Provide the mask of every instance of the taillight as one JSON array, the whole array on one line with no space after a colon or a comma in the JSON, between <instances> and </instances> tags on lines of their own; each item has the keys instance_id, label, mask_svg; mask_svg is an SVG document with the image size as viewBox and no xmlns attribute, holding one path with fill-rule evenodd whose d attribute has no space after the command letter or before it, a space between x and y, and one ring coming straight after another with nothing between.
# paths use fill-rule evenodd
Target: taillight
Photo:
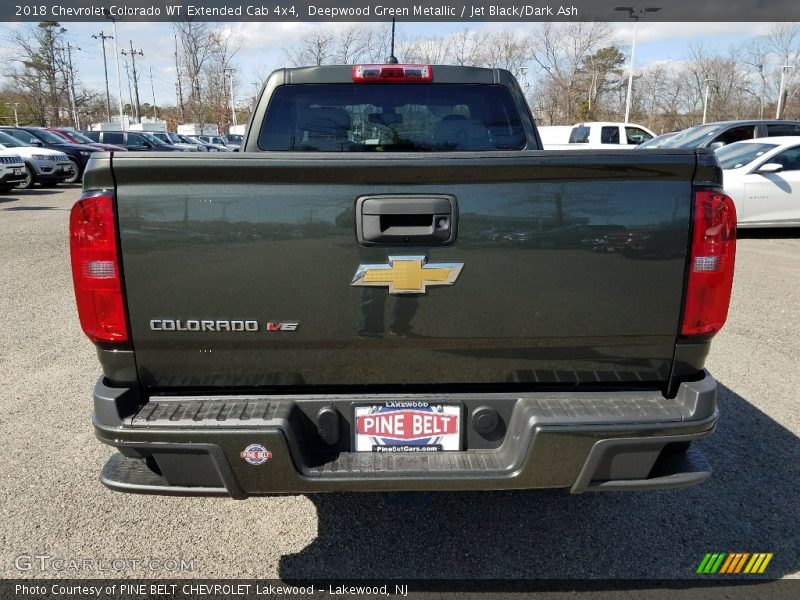
<instances>
[{"instance_id":1,"label":"taillight","mask_svg":"<svg viewBox=\"0 0 800 600\"><path fill-rule=\"evenodd\" d=\"M687 292L682 325L682 335L714 334L721 329L727 318L733 280L736 238L736 210L731 198L721 193L710 191L698 191L695 196L694 217Z\"/></svg>"},{"instance_id":2,"label":"taillight","mask_svg":"<svg viewBox=\"0 0 800 600\"><path fill-rule=\"evenodd\" d=\"M357 83L378 82L388 83L397 82L422 82L424 83L433 81L433 73L430 65L401 65L397 64L383 65L369 64L371 65L354 65L352 71L352 80Z\"/></svg>"},{"instance_id":3,"label":"taillight","mask_svg":"<svg viewBox=\"0 0 800 600\"><path fill-rule=\"evenodd\" d=\"M116 231L112 195L105 193L83 196L72 208L70 218L70 246L73 277L79 318L83 331L94 342L127 342L128 334L123 298L116 240Z\"/></svg>"}]
</instances>

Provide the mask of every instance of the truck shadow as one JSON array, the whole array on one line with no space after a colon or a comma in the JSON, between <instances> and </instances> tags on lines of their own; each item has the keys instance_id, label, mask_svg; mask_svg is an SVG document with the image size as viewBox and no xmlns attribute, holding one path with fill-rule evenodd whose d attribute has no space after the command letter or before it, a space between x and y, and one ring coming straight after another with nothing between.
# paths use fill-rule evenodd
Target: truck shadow
<instances>
[{"instance_id":1,"label":"truck shadow","mask_svg":"<svg viewBox=\"0 0 800 600\"><path fill-rule=\"evenodd\" d=\"M783 228L743 228L737 229L737 238L744 239L800 239L800 227L785 227Z\"/></svg>"},{"instance_id":2,"label":"truck shadow","mask_svg":"<svg viewBox=\"0 0 800 600\"><path fill-rule=\"evenodd\" d=\"M328 578L479 579L601 578L610 579L679 579L696 577L695 571L706 552L775 552L767 574L776 578L800 570L800 460L798 437L723 385L718 388L721 417L716 434L698 444L715 469L710 481L691 489L654 492L571 495L566 491L382 494L319 494L310 496L318 512L318 538L298 554L282 556L279 573L282 579Z\"/></svg>"}]
</instances>

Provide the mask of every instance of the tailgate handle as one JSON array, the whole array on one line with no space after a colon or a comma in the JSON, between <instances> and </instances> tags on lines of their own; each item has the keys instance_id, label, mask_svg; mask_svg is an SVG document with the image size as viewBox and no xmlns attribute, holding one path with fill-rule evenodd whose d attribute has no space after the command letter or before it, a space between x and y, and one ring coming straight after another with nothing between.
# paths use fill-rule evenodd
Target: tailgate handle
<instances>
[{"instance_id":1,"label":"tailgate handle","mask_svg":"<svg viewBox=\"0 0 800 600\"><path fill-rule=\"evenodd\" d=\"M455 196L445 195L384 195L359 197L356 202L356 225L358 242L364 245L447 245L455 242L457 229L457 204Z\"/></svg>"}]
</instances>

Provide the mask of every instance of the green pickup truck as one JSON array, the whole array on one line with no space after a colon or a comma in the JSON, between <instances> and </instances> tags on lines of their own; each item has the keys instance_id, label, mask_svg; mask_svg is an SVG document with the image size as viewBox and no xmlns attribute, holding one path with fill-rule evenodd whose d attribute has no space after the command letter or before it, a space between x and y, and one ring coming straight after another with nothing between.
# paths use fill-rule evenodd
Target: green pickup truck
<instances>
[{"instance_id":1,"label":"green pickup truck","mask_svg":"<svg viewBox=\"0 0 800 600\"><path fill-rule=\"evenodd\" d=\"M105 486L127 492L245 497L259 494L334 491L452 490L566 488L573 492L672 488L701 483L711 475L708 463L691 442L712 434L717 420L716 383L703 367L712 338L726 320L733 276L736 216L731 200L721 191L721 171L711 150L544 152L523 94L511 73L500 69L392 64L280 69L265 84L240 153L95 154L86 170L83 195L71 211L71 255L78 310L83 330L95 345L103 373L94 390L94 426L99 440L117 449L100 474Z\"/></svg>"}]
</instances>

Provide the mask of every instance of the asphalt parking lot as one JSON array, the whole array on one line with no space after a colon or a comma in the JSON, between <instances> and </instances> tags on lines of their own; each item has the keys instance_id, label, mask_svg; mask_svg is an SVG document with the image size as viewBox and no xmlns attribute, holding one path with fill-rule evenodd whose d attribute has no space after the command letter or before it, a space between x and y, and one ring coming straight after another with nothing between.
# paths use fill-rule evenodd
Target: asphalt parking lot
<instances>
[{"instance_id":1,"label":"asphalt parking lot","mask_svg":"<svg viewBox=\"0 0 800 600\"><path fill-rule=\"evenodd\" d=\"M192 561L192 571L150 572L127 567L105 575L138 577L157 576L292 578L370 577L377 578L690 578L706 552L774 552L767 575L800 579L800 230L750 233L740 240L732 307L728 324L715 342L707 366L720 383L721 420L716 434L699 444L715 470L711 480L700 487L673 491L572 496L564 491L483 493L284 496L245 500L138 496L110 492L98 482L98 472L112 450L94 440L91 424L91 390L100 370L91 344L84 338L76 318L69 265L67 224L70 206L79 195L79 186L49 190L38 189L0 197L0 437L4 451L0 475L0 577L100 576L96 571L19 570L18 556L37 555L95 561L166 559Z\"/></svg>"}]
</instances>

